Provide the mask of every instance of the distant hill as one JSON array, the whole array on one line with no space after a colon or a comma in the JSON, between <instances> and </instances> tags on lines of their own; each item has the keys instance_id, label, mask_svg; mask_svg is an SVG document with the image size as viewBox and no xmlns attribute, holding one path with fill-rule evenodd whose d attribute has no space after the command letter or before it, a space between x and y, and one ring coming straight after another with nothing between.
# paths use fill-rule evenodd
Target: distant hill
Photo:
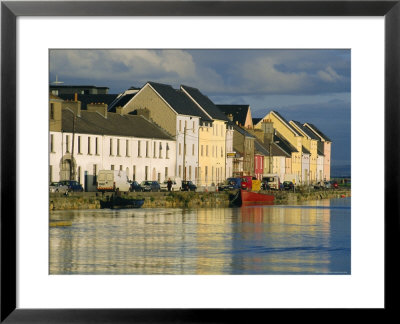
<instances>
[{"instance_id":1,"label":"distant hill","mask_svg":"<svg viewBox=\"0 0 400 324\"><path fill-rule=\"evenodd\" d=\"M351 177L351 165L331 165L331 177Z\"/></svg>"}]
</instances>

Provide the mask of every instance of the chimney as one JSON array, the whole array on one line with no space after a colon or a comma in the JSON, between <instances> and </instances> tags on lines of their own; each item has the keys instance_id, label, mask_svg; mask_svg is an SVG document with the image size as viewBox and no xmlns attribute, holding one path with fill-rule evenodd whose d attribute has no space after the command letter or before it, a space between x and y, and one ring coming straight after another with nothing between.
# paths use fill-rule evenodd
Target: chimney
<instances>
[{"instance_id":1,"label":"chimney","mask_svg":"<svg viewBox=\"0 0 400 324\"><path fill-rule=\"evenodd\" d=\"M104 118L107 118L107 115L108 105L104 103L90 103L92 104L87 104L87 110L90 112L97 112L101 114Z\"/></svg>"},{"instance_id":2,"label":"chimney","mask_svg":"<svg viewBox=\"0 0 400 324\"><path fill-rule=\"evenodd\" d=\"M76 100L72 101L68 100L62 102L62 107L63 109L66 108L70 109L77 117L80 117L81 115L81 102Z\"/></svg>"},{"instance_id":3,"label":"chimney","mask_svg":"<svg viewBox=\"0 0 400 324\"><path fill-rule=\"evenodd\" d=\"M74 95L74 101L77 102L78 100L78 95L76 92Z\"/></svg>"},{"instance_id":4,"label":"chimney","mask_svg":"<svg viewBox=\"0 0 400 324\"><path fill-rule=\"evenodd\" d=\"M233 122L233 115L232 114L228 114L227 116L230 121Z\"/></svg>"},{"instance_id":5,"label":"chimney","mask_svg":"<svg viewBox=\"0 0 400 324\"><path fill-rule=\"evenodd\" d=\"M268 119L264 119L262 122L261 127L262 125L262 130L264 133L264 142L265 144L274 142L273 141L274 135L274 131L273 124L272 120Z\"/></svg>"}]
</instances>

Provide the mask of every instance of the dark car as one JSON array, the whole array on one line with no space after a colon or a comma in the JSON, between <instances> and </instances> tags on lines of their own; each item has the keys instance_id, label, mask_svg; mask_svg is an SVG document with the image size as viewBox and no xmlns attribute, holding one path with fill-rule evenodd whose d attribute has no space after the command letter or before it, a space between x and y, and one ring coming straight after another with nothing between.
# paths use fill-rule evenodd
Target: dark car
<instances>
[{"instance_id":1,"label":"dark car","mask_svg":"<svg viewBox=\"0 0 400 324\"><path fill-rule=\"evenodd\" d=\"M269 185L268 181L262 181L261 184L261 189L264 190L269 190L271 189Z\"/></svg>"},{"instance_id":2,"label":"dark car","mask_svg":"<svg viewBox=\"0 0 400 324\"><path fill-rule=\"evenodd\" d=\"M142 191L152 191L156 192L160 191L160 184L156 181L142 181L140 185L142 189Z\"/></svg>"},{"instance_id":3,"label":"dark car","mask_svg":"<svg viewBox=\"0 0 400 324\"><path fill-rule=\"evenodd\" d=\"M196 191L197 187L192 181L182 181L182 189L180 190L185 191Z\"/></svg>"},{"instance_id":4,"label":"dark car","mask_svg":"<svg viewBox=\"0 0 400 324\"><path fill-rule=\"evenodd\" d=\"M331 181L330 180L331 188L336 189L338 189L338 183L335 181Z\"/></svg>"},{"instance_id":5,"label":"dark car","mask_svg":"<svg viewBox=\"0 0 400 324\"><path fill-rule=\"evenodd\" d=\"M239 178L229 178L223 183L218 185L218 191L230 190L239 189L241 186L241 179Z\"/></svg>"},{"instance_id":6,"label":"dark car","mask_svg":"<svg viewBox=\"0 0 400 324\"><path fill-rule=\"evenodd\" d=\"M130 186L130 190L131 192L135 192L142 191L142 188L140 184L136 181L132 181Z\"/></svg>"},{"instance_id":7,"label":"dark car","mask_svg":"<svg viewBox=\"0 0 400 324\"><path fill-rule=\"evenodd\" d=\"M294 185L292 181L284 181L282 185L283 185L283 190L292 190L294 189Z\"/></svg>"},{"instance_id":8,"label":"dark car","mask_svg":"<svg viewBox=\"0 0 400 324\"><path fill-rule=\"evenodd\" d=\"M83 192L83 188L81 184L79 182L71 180L64 180L59 182L60 184L68 187L68 191L71 192Z\"/></svg>"}]
</instances>

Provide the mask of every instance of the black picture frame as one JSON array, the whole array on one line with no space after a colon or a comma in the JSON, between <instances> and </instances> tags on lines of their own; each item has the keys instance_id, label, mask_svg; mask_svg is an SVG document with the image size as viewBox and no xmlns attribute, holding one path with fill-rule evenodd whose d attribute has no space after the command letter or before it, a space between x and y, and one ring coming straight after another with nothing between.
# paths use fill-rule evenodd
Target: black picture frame
<instances>
[{"instance_id":1,"label":"black picture frame","mask_svg":"<svg viewBox=\"0 0 400 324\"><path fill-rule=\"evenodd\" d=\"M16 241L17 237L16 226L17 203L16 198L17 159L16 154L16 54L16 19L20 16L384 16L385 20L385 162L385 293L385 306L383 310L376 309L380 316L387 315L389 311L395 311L398 305L396 296L399 280L394 261L398 258L399 228L399 142L400 64L400 0L394 1L149 1L130 1L126 2L112 1L93 2L43 1L2 1L1 6L1 318L1 322L9 323L163 323L236 322L243 314L249 323L266 314L264 309L113 309L17 309L16 304L17 297L16 286ZM371 194L380 188L371 188Z\"/></svg>"}]
</instances>

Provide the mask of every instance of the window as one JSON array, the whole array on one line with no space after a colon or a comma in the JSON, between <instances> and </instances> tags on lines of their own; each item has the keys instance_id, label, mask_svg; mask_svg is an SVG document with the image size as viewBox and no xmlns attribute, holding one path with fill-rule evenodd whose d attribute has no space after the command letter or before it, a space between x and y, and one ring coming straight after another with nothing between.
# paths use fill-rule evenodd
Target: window
<instances>
[{"instance_id":1,"label":"window","mask_svg":"<svg viewBox=\"0 0 400 324\"><path fill-rule=\"evenodd\" d=\"M156 156L157 146L156 144L158 143L154 142L153 145L153 156L154 158L158 157Z\"/></svg>"},{"instance_id":2,"label":"window","mask_svg":"<svg viewBox=\"0 0 400 324\"><path fill-rule=\"evenodd\" d=\"M122 171L123 169L123 165L120 165L120 166L119 170Z\"/></svg>"},{"instance_id":3,"label":"window","mask_svg":"<svg viewBox=\"0 0 400 324\"><path fill-rule=\"evenodd\" d=\"M179 155L181 155L181 143L179 143Z\"/></svg>"},{"instance_id":4,"label":"window","mask_svg":"<svg viewBox=\"0 0 400 324\"><path fill-rule=\"evenodd\" d=\"M109 155L112 156L113 154L113 144L112 146L113 142L112 138L110 138L110 150Z\"/></svg>"},{"instance_id":5,"label":"window","mask_svg":"<svg viewBox=\"0 0 400 324\"><path fill-rule=\"evenodd\" d=\"M49 167L49 182L51 183L53 180L52 174L53 172L52 173L53 169L53 167L51 164Z\"/></svg>"},{"instance_id":6,"label":"window","mask_svg":"<svg viewBox=\"0 0 400 324\"><path fill-rule=\"evenodd\" d=\"M195 121L193 121L193 123L192 130L194 134L195 132Z\"/></svg>"},{"instance_id":7,"label":"window","mask_svg":"<svg viewBox=\"0 0 400 324\"><path fill-rule=\"evenodd\" d=\"M92 138L88 137L88 155L91 155L91 139Z\"/></svg>"},{"instance_id":8,"label":"window","mask_svg":"<svg viewBox=\"0 0 400 324\"><path fill-rule=\"evenodd\" d=\"M129 157L129 140L126 140L126 156Z\"/></svg>"},{"instance_id":9,"label":"window","mask_svg":"<svg viewBox=\"0 0 400 324\"><path fill-rule=\"evenodd\" d=\"M194 157L195 153L195 144L192 144L192 154Z\"/></svg>"},{"instance_id":10,"label":"window","mask_svg":"<svg viewBox=\"0 0 400 324\"><path fill-rule=\"evenodd\" d=\"M146 157L149 157L149 143L150 142L146 141Z\"/></svg>"},{"instance_id":11,"label":"window","mask_svg":"<svg viewBox=\"0 0 400 324\"><path fill-rule=\"evenodd\" d=\"M182 169L181 171L181 165L179 165L178 169L178 173L179 177L181 177L181 173Z\"/></svg>"},{"instance_id":12,"label":"window","mask_svg":"<svg viewBox=\"0 0 400 324\"><path fill-rule=\"evenodd\" d=\"M66 135L66 153L69 153L69 135Z\"/></svg>"},{"instance_id":13,"label":"window","mask_svg":"<svg viewBox=\"0 0 400 324\"><path fill-rule=\"evenodd\" d=\"M208 156L208 145L206 145L206 156Z\"/></svg>"},{"instance_id":14,"label":"window","mask_svg":"<svg viewBox=\"0 0 400 324\"><path fill-rule=\"evenodd\" d=\"M95 154L98 155L98 139L96 136L95 141Z\"/></svg>"},{"instance_id":15,"label":"window","mask_svg":"<svg viewBox=\"0 0 400 324\"><path fill-rule=\"evenodd\" d=\"M189 170L188 179L191 180L192 176L192 168L193 167L189 166Z\"/></svg>"},{"instance_id":16,"label":"window","mask_svg":"<svg viewBox=\"0 0 400 324\"><path fill-rule=\"evenodd\" d=\"M137 153L138 157L141 157L141 141L138 141L138 155Z\"/></svg>"},{"instance_id":17,"label":"window","mask_svg":"<svg viewBox=\"0 0 400 324\"><path fill-rule=\"evenodd\" d=\"M145 166L145 180L148 180L148 166Z\"/></svg>"},{"instance_id":18,"label":"window","mask_svg":"<svg viewBox=\"0 0 400 324\"><path fill-rule=\"evenodd\" d=\"M169 146L167 142L166 147L166 159L170 158L169 157Z\"/></svg>"},{"instance_id":19,"label":"window","mask_svg":"<svg viewBox=\"0 0 400 324\"><path fill-rule=\"evenodd\" d=\"M134 182L136 179L136 165L133 165L132 170L133 170L132 179Z\"/></svg>"},{"instance_id":20,"label":"window","mask_svg":"<svg viewBox=\"0 0 400 324\"><path fill-rule=\"evenodd\" d=\"M201 156L203 156L203 145L201 145Z\"/></svg>"},{"instance_id":21,"label":"window","mask_svg":"<svg viewBox=\"0 0 400 324\"><path fill-rule=\"evenodd\" d=\"M95 163L93 166L93 183L91 184L96 185L97 185L97 166Z\"/></svg>"},{"instance_id":22,"label":"window","mask_svg":"<svg viewBox=\"0 0 400 324\"><path fill-rule=\"evenodd\" d=\"M117 156L120 156L120 139L117 139Z\"/></svg>"},{"instance_id":23,"label":"window","mask_svg":"<svg viewBox=\"0 0 400 324\"><path fill-rule=\"evenodd\" d=\"M114 170L114 165L111 165L111 170Z\"/></svg>"},{"instance_id":24,"label":"window","mask_svg":"<svg viewBox=\"0 0 400 324\"><path fill-rule=\"evenodd\" d=\"M52 102L50 105L50 119L54 119L54 105Z\"/></svg>"},{"instance_id":25,"label":"window","mask_svg":"<svg viewBox=\"0 0 400 324\"><path fill-rule=\"evenodd\" d=\"M50 136L50 152L54 152L54 136L52 133Z\"/></svg>"},{"instance_id":26,"label":"window","mask_svg":"<svg viewBox=\"0 0 400 324\"><path fill-rule=\"evenodd\" d=\"M162 158L162 144L160 141L159 146L159 158Z\"/></svg>"},{"instance_id":27,"label":"window","mask_svg":"<svg viewBox=\"0 0 400 324\"><path fill-rule=\"evenodd\" d=\"M168 175L168 167L165 167L165 179L167 179Z\"/></svg>"}]
</instances>

